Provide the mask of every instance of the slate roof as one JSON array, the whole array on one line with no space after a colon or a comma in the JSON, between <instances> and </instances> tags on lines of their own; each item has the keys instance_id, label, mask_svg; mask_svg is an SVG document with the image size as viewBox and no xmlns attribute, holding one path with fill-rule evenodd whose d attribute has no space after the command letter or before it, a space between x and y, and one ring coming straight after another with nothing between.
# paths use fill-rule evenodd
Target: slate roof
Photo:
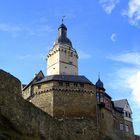
<instances>
[{"instance_id":1,"label":"slate roof","mask_svg":"<svg viewBox=\"0 0 140 140\"><path fill-rule=\"evenodd\" d=\"M112 105L114 110L120 113L123 113L123 108L117 107L114 105L114 101L112 101Z\"/></svg>"},{"instance_id":2,"label":"slate roof","mask_svg":"<svg viewBox=\"0 0 140 140\"><path fill-rule=\"evenodd\" d=\"M51 76L47 76L42 79L39 81L35 82L35 84L46 82L51 81L61 81L70 82L74 82L85 83L93 85L93 83L84 76L70 75L49 75Z\"/></svg>"},{"instance_id":3,"label":"slate roof","mask_svg":"<svg viewBox=\"0 0 140 140\"><path fill-rule=\"evenodd\" d=\"M107 98L112 99L111 96L109 96L105 91L104 94Z\"/></svg>"},{"instance_id":4,"label":"slate roof","mask_svg":"<svg viewBox=\"0 0 140 140\"><path fill-rule=\"evenodd\" d=\"M34 83L36 82L34 81L38 81L42 79L38 78L38 75L41 74L42 74L44 78L44 75L42 71L39 71L39 73L35 75L35 77L31 80L29 84L26 85L23 89L23 91L27 88Z\"/></svg>"},{"instance_id":5,"label":"slate roof","mask_svg":"<svg viewBox=\"0 0 140 140\"><path fill-rule=\"evenodd\" d=\"M123 100L118 100L114 101L114 106L117 107L124 109L127 102L128 102L127 99L121 99Z\"/></svg>"},{"instance_id":6,"label":"slate roof","mask_svg":"<svg viewBox=\"0 0 140 140\"><path fill-rule=\"evenodd\" d=\"M72 48L72 43L68 37L67 38L67 33L64 32L67 32L67 28L63 23L59 26L58 30L63 30L61 31L62 33L61 34L56 40L54 44L59 44L57 43L63 44L67 44L71 46Z\"/></svg>"},{"instance_id":7,"label":"slate roof","mask_svg":"<svg viewBox=\"0 0 140 140\"><path fill-rule=\"evenodd\" d=\"M103 83L100 79L101 78L99 78L95 85L97 86L95 87L104 88Z\"/></svg>"}]
</instances>

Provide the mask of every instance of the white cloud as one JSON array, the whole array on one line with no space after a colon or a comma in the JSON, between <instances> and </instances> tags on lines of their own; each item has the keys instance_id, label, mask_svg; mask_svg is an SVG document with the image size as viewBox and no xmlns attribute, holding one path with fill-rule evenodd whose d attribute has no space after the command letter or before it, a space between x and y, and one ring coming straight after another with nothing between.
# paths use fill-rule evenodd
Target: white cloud
<instances>
[{"instance_id":1,"label":"white cloud","mask_svg":"<svg viewBox=\"0 0 140 140\"><path fill-rule=\"evenodd\" d=\"M45 60L46 59L46 55L41 53L39 54L29 54L17 56L18 59L23 60L39 60L40 59Z\"/></svg>"},{"instance_id":2,"label":"white cloud","mask_svg":"<svg viewBox=\"0 0 140 140\"><path fill-rule=\"evenodd\" d=\"M92 57L91 55L81 50L78 51L79 59L88 59Z\"/></svg>"},{"instance_id":3,"label":"white cloud","mask_svg":"<svg viewBox=\"0 0 140 140\"><path fill-rule=\"evenodd\" d=\"M116 33L112 33L111 37L110 38L112 42L116 42L117 38L117 37Z\"/></svg>"},{"instance_id":4,"label":"white cloud","mask_svg":"<svg viewBox=\"0 0 140 140\"><path fill-rule=\"evenodd\" d=\"M23 25L19 24L13 25L14 24L0 23L0 31L2 32L6 32L11 34L13 36L11 37L16 37L22 34L23 33L29 35L35 35L39 36L47 32L52 32L53 30L50 26L44 23L44 24L31 25L33 26L31 27L27 27Z\"/></svg>"},{"instance_id":5,"label":"white cloud","mask_svg":"<svg viewBox=\"0 0 140 140\"><path fill-rule=\"evenodd\" d=\"M140 52L129 52L127 53L121 54L114 56L110 56L110 59L121 62L135 65L140 65Z\"/></svg>"},{"instance_id":6,"label":"white cloud","mask_svg":"<svg viewBox=\"0 0 140 140\"><path fill-rule=\"evenodd\" d=\"M99 2L103 8L104 10L107 14L111 14L114 9L119 2L119 0L99 0Z\"/></svg>"},{"instance_id":7,"label":"white cloud","mask_svg":"<svg viewBox=\"0 0 140 140\"><path fill-rule=\"evenodd\" d=\"M130 87L129 87L132 91L133 98L136 103L140 106L140 70L138 70L135 74L131 75L129 79L128 78L128 83Z\"/></svg>"},{"instance_id":8,"label":"white cloud","mask_svg":"<svg viewBox=\"0 0 140 140\"><path fill-rule=\"evenodd\" d=\"M127 16L129 19L130 24L133 25L138 26L140 21L140 0L129 0L128 7L128 9L124 11L123 11L122 15L125 16Z\"/></svg>"},{"instance_id":9,"label":"white cloud","mask_svg":"<svg viewBox=\"0 0 140 140\"><path fill-rule=\"evenodd\" d=\"M129 90L132 98L131 98L140 108L140 54L139 52L135 53L137 52L129 52L131 53L126 53L118 55L114 56L116 55L110 57L112 60L121 62L131 64L133 64L133 67L125 67L125 65L121 68L117 70L114 74L115 76L114 81L118 81L116 82L119 89L123 88Z\"/></svg>"}]
</instances>

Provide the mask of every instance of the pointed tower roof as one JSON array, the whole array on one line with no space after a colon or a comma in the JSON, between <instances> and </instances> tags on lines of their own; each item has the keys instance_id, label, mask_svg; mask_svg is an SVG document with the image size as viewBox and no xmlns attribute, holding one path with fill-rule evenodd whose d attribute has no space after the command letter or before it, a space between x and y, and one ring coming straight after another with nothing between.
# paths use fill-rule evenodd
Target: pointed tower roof
<instances>
[{"instance_id":1,"label":"pointed tower roof","mask_svg":"<svg viewBox=\"0 0 140 140\"><path fill-rule=\"evenodd\" d=\"M100 79L100 77L96 83L96 87L103 88L104 88L104 84L103 83Z\"/></svg>"},{"instance_id":2,"label":"pointed tower roof","mask_svg":"<svg viewBox=\"0 0 140 140\"><path fill-rule=\"evenodd\" d=\"M67 36L67 29L66 25L63 24L63 20L62 18L62 22L58 28L58 37L55 42L54 45L59 44L66 44L71 46L72 48L72 43L68 37Z\"/></svg>"},{"instance_id":3,"label":"pointed tower roof","mask_svg":"<svg viewBox=\"0 0 140 140\"><path fill-rule=\"evenodd\" d=\"M102 89L104 92L105 90L104 85L102 81L100 79L100 74L98 77L98 80L95 85L97 86L95 87Z\"/></svg>"}]
</instances>

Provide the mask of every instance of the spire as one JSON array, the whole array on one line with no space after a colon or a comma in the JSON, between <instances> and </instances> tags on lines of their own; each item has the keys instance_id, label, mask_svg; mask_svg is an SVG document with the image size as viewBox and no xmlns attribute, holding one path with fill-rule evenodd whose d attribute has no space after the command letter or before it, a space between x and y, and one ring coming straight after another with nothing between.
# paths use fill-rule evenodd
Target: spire
<instances>
[{"instance_id":1,"label":"spire","mask_svg":"<svg viewBox=\"0 0 140 140\"><path fill-rule=\"evenodd\" d=\"M67 27L63 24L64 20L64 17L66 16L62 16L62 24L59 26L58 30L59 32L59 36L62 36L67 37Z\"/></svg>"},{"instance_id":2,"label":"spire","mask_svg":"<svg viewBox=\"0 0 140 140\"><path fill-rule=\"evenodd\" d=\"M96 85L96 87L103 89L104 89L104 84L103 83L100 79L100 72L98 75L98 80L95 85Z\"/></svg>"},{"instance_id":3,"label":"spire","mask_svg":"<svg viewBox=\"0 0 140 140\"><path fill-rule=\"evenodd\" d=\"M67 38L67 28L64 24L63 21L64 23L64 17L66 16L62 16L62 22L58 29L58 38L56 40L54 45L59 43L63 44L67 44L71 46L72 48L72 44L70 40L70 39Z\"/></svg>"},{"instance_id":4,"label":"spire","mask_svg":"<svg viewBox=\"0 0 140 140\"><path fill-rule=\"evenodd\" d=\"M98 78L99 80L100 78L100 73L99 71Z\"/></svg>"}]
</instances>

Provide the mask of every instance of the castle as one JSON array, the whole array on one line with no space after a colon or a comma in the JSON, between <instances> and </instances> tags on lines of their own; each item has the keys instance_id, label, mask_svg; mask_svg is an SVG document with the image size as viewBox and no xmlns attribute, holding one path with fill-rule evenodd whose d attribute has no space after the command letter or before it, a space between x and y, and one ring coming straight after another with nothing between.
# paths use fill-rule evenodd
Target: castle
<instances>
[{"instance_id":1,"label":"castle","mask_svg":"<svg viewBox=\"0 0 140 140\"><path fill-rule=\"evenodd\" d=\"M111 139L114 140L134 140L134 134L132 116L132 112L127 99L125 99L114 101L112 99L106 91L103 83L99 78L95 84L94 84L83 75L78 75L78 55L75 49L74 49L70 40L67 36L67 28L62 21L62 23L58 29L58 37L54 43L53 48L49 52L47 56L47 63L48 61L47 70L47 76L45 76L41 70L38 74L37 73L30 83L23 87L22 91L22 95L25 100L27 100L54 118L59 120L64 119L83 120L87 120L85 119L91 120L91 124L96 128L97 133L103 134L108 136L107 140ZM91 134L90 128L84 127L82 130L82 136L86 133Z\"/></svg>"}]
</instances>

